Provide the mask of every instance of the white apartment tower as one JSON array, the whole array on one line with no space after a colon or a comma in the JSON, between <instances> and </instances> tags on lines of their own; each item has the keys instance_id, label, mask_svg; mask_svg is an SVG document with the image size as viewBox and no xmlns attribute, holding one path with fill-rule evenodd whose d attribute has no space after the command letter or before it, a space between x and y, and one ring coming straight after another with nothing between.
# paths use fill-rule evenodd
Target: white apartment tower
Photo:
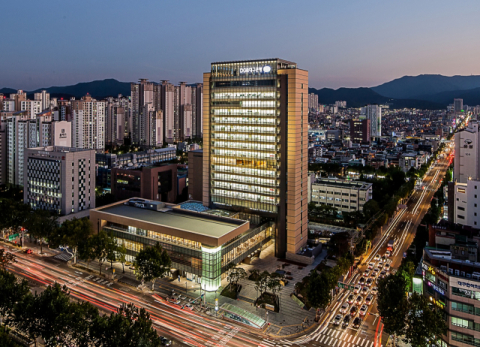
<instances>
[{"instance_id":1,"label":"white apartment tower","mask_svg":"<svg viewBox=\"0 0 480 347\"><path fill-rule=\"evenodd\" d=\"M103 101L97 101L88 94L80 100L71 100L72 116L72 146L76 148L103 150L105 147L105 117L106 103Z\"/></svg>"},{"instance_id":2,"label":"white apartment tower","mask_svg":"<svg viewBox=\"0 0 480 347\"><path fill-rule=\"evenodd\" d=\"M361 114L365 115L366 119L369 119L371 124L371 136L374 137L380 137L381 135L381 114L382 110L380 106L376 105L368 105L361 109Z\"/></svg>"}]
</instances>

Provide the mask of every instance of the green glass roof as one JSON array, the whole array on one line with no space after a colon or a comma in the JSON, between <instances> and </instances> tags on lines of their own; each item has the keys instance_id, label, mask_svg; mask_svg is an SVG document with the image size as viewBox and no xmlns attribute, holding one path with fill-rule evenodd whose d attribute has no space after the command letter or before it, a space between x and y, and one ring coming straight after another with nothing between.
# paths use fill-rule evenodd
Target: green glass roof
<instances>
[{"instance_id":1,"label":"green glass roof","mask_svg":"<svg viewBox=\"0 0 480 347\"><path fill-rule=\"evenodd\" d=\"M226 303L224 303L220 308L230 313L234 314L243 318L248 321L254 326L258 328L262 328L265 325L266 321L258 316L254 314L236 306Z\"/></svg>"}]
</instances>

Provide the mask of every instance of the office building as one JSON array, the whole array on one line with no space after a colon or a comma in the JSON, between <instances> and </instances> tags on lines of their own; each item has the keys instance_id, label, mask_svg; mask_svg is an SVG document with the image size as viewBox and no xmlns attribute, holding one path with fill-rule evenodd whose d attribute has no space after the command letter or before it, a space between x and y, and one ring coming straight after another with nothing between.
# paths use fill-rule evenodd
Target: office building
<instances>
[{"instance_id":1,"label":"office building","mask_svg":"<svg viewBox=\"0 0 480 347\"><path fill-rule=\"evenodd\" d=\"M201 284L202 289L209 291L216 291L228 272L228 263L233 262L237 263L257 252L272 238L273 228L269 223L258 226L253 225L248 221L240 219L235 214L223 216L218 215L213 211L207 209L204 213L194 212L184 207L192 207L193 203L187 203L179 205L166 204L162 202L139 199L131 199L89 211L95 233L102 229L113 234L118 244L123 244L127 249L127 260L132 262L138 252L148 246L153 246L158 243L167 251L172 262L171 271L171 277L184 276L188 279ZM204 207L200 204L194 208Z\"/></svg>"},{"instance_id":2,"label":"office building","mask_svg":"<svg viewBox=\"0 0 480 347\"><path fill-rule=\"evenodd\" d=\"M366 106L361 108L361 114L365 116L367 118L366 119L370 120L371 132L371 136L374 137L380 137L382 136L381 127L381 116L382 110L380 106L376 105L368 105Z\"/></svg>"},{"instance_id":3,"label":"office building","mask_svg":"<svg viewBox=\"0 0 480 347\"><path fill-rule=\"evenodd\" d=\"M116 200L122 200L137 197L150 200L154 200L172 203L176 202L177 196L177 164L165 164L156 166L146 166L134 169L135 168L113 168L111 172L111 190Z\"/></svg>"},{"instance_id":4,"label":"office building","mask_svg":"<svg viewBox=\"0 0 480 347\"><path fill-rule=\"evenodd\" d=\"M275 223L275 255L282 258L298 252L307 243L308 187L307 180L308 168L308 72L297 68L296 63L278 59L239 61L212 63L210 72L204 74L203 165L204 184L203 191L203 204L208 207L214 207L242 212L249 215L269 220Z\"/></svg>"},{"instance_id":5,"label":"office building","mask_svg":"<svg viewBox=\"0 0 480 347\"><path fill-rule=\"evenodd\" d=\"M352 119L350 122L350 140L355 143L360 143L369 144L371 141L371 121L368 119L358 120L360 119Z\"/></svg>"},{"instance_id":6,"label":"office building","mask_svg":"<svg viewBox=\"0 0 480 347\"><path fill-rule=\"evenodd\" d=\"M459 98L455 99L454 100L454 112L456 113L460 113L464 111L463 99L457 99Z\"/></svg>"},{"instance_id":7,"label":"office building","mask_svg":"<svg viewBox=\"0 0 480 347\"><path fill-rule=\"evenodd\" d=\"M91 149L102 151L105 147L105 115L106 105L105 101L97 101L88 94L86 96L81 98L81 100L71 100L72 118L72 146L76 148Z\"/></svg>"},{"instance_id":8,"label":"office building","mask_svg":"<svg viewBox=\"0 0 480 347\"><path fill-rule=\"evenodd\" d=\"M188 152L188 190L189 200L202 201L203 195L203 150L197 149L199 150L192 150Z\"/></svg>"},{"instance_id":9,"label":"office building","mask_svg":"<svg viewBox=\"0 0 480 347\"><path fill-rule=\"evenodd\" d=\"M458 236L451 238L450 248L443 248L425 247L423 252L422 267L422 278L414 279L414 287L420 287L424 295L429 298L430 302L440 308L446 320L448 330L446 336L442 336L435 344L442 347L453 346L475 346L480 344L480 323L478 319L480 312L480 264L476 258L478 243Z\"/></svg>"},{"instance_id":10,"label":"office building","mask_svg":"<svg viewBox=\"0 0 480 347\"><path fill-rule=\"evenodd\" d=\"M25 170L24 183L24 203L30 204L33 209L40 209L56 211L61 215L68 215L95 207L95 151L83 149L49 146L25 149L25 155L24 166Z\"/></svg>"},{"instance_id":11,"label":"office building","mask_svg":"<svg viewBox=\"0 0 480 347\"><path fill-rule=\"evenodd\" d=\"M363 211L364 204L372 198L372 183L356 181L346 181L334 179L319 179L311 184L311 201L318 205L324 204L333 207L339 211L346 212Z\"/></svg>"},{"instance_id":12,"label":"office building","mask_svg":"<svg viewBox=\"0 0 480 347\"><path fill-rule=\"evenodd\" d=\"M466 128L456 133L455 134L455 149L454 172L454 180L459 183L467 183L469 178L477 180L480 179L480 149L479 132L480 130L478 122L470 122Z\"/></svg>"}]
</instances>

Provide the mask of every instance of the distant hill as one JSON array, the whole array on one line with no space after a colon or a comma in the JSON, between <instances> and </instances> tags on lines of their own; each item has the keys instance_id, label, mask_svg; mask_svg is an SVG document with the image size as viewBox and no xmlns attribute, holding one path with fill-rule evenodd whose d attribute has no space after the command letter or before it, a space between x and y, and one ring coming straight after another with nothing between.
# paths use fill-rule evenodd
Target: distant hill
<instances>
[{"instance_id":1,"label":"distant hill","mask_svg":"<svg viewBox=\"0 0 480 347\"><path fill-rule=\"evenodd\" d=\"M54 86L47 88L42 88L31 91L25 91L29 95L46 89L51 95L51 97L63 98L67 99L73 96L78 99L89 93L93 98L102 99L110 96L117 97L119 93L125 96L130 96L130 82L120 82L114 79L106 79L104 80L100 80L89 82L79 83L75 85L67 86ZM9 88L0 88L0 93L9 94L18 92L16 90Z\"/></svg>"},{"instance_id":2,"label":"distant hill","mask_svg":"<svg viewBox=\"0 0 480 347\"><path fill-rule=\"evenodd\" d=\"M398 99L423 99L428 95L432 95L447 92L462 90L467 90L476 88L480 88L480 76L476 75L468 76L454 76L432 75L424 74L426 75L410 76L405 76L371 88L375 92L383 96ZM449 102L452 103L453 99Z\"/></svg>"},{"instance_id":3,"label":"distant hill","mask_svg":"<svg viewBox=\"0 0 480 347\"><path fill-rule=\"evenodd\" d=\"M314 88L309 88L309 93L314 93L318 95L319 103L322 104L332 104L339 100L343 100L347 101L347 107L361 107L367 104L390 104L392 108L409 108L432 109L442 109L446 106L435 102L421 100L401 99L397 99L385 97L368 88L340 88L336 90L327 88L320 89L318 90Z\"/></svg>"},{"instance_id":4,"label":"distant hill","mask_svg":"<svg viewBox=\"0 0 480 347\"><path fill-rule=\"evenodd\" d=\"M454 98L462 98L465 105L473 106L480 105L480 88L476 88L467 90L459 90L447 91L431 95L427 95L419 96L419 99L427 100L433 102L439 103L445 105L445 106L453 103Z\"/></svg>"}]
</instances>

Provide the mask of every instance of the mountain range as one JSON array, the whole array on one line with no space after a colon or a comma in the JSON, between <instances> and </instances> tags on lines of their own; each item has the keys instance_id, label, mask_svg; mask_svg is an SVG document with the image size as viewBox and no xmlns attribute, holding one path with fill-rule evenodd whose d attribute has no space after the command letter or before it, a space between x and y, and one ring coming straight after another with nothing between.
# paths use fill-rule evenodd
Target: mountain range
<instances>
[{"instance_id":1,"label":"mountain range","mask_svg":"<svg viewBox=\"0 0 480 347\"><path fill-rule=\"evenodd\" d=\"M480 76L454 76L430 75L421 75L417 76L405 76L371 88L364 87L358 88L340 88L335 90L328 88L317 89L309 87L309 93L316 93L319 97L319 104L331 104L338 100L346 100L348 107L359 107L369 104L390 104L392 108L444 109L448 105L452 103L454 98L463 98L464 104L472 106L480 104ZM118 81L114 79L105 79L68 86L55 86L26 92L30 98L34 93L44 89L50 93L52 97L69 99L71 97L80 98L88 93L94 98L101 99L111 96L115 97L119 94L126 96L130 95L130 83ZM8 95L18 91L10 88L1 88L0 93Z\"/></svg>"}]
</instances>

